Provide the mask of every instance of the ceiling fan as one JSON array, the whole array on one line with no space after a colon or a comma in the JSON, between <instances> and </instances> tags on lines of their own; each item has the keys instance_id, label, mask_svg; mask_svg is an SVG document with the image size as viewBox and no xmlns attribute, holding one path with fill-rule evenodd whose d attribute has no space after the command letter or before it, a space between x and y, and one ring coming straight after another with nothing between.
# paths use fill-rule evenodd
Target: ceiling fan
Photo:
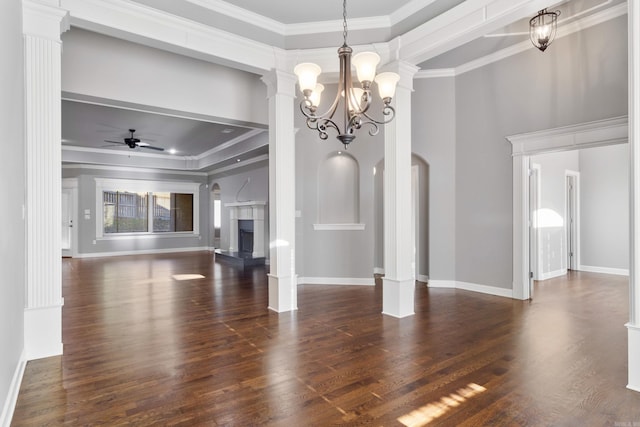
<instances>
[{"instance_id":1,"label":"ceiling fan","mask_svg":"<svg viewBox=\"0 0 640 427\"><path fill-rule=\"evenodd\" d=\"M140 148L150 149L160 151L164 151L164 148L152 146L146 142L142 142L139 138L134 137L135 129L129 129L130 137L125 137L123 141L104 140L106 142L113 143L117 144L126 145L131 149Z\"/></svg>"}]
</instances>

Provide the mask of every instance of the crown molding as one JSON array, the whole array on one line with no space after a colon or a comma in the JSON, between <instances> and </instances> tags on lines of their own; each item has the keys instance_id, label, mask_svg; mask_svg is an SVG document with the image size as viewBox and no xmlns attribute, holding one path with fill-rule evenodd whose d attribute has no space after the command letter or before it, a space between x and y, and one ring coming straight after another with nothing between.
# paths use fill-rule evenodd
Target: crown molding
<instances>
[{"instance_id":1,"label":"crown molding","mask_svg":"<svg viewBox=\"0 0 640 427\"><path fill-rule=\"evenodd\" d=\"M321 21L287 24L264 16L221 0L185 0L191 3L208 9L212 11L241 21L247 24L258 27L284 37L289 36L304 35L320 33L334 32L342 27L342 20ZM363 18L349 18L349 30L388 29L405 20L437 0L413 0L390 14L391 15Z\"/></svg>"},{"instance_id":2,"label":"crown molding","mask_svg":"<svg viewBox=\"0 0 640 427\"><path fill-rule=\"evenodd\" d=\"M208 176L215 176L219 174L233 170L241 167L246 166L257 163L263 161L267 161L270 157L266 154L254 157L241 162L235 163L230 165L215 169L207 173Z\"/></svg>"},{"instance_id":3,"label":"crown molding","mask_svg":"<svg viewBox=\"0 0 640 427\"><path fill-rule=\"evenodd\" d=\"M193 176L207 176L206 172L185 171L156 168L143 168L119 166L110 166L98 164L95 165L91 164L69 164L67 165L62 165L63 170L77 169L84 170L104 170L126 172L151 173L156 173L180 175Z\"/></svg>"},{"instance_id":4,"label":"crown molding","mask_svg":"<svg viewBox=\"0 0 640 427\"><path fill-rule=\"evenodd\" d=\"M72 25L81 28L167 50L242 70L260 74L276 67L276 52L282 49L243 37L133 2L122 0L60 0L62 7L70 12Z\"/></svg>"},{"instance_id":5,"label":"crown molding","mask_svg":"<svg viewBox=\"0 0 640 427\"><path fill-rule=\"evenodd\" d=\"M627 3L621 3L614 6L588 16L558 28L556 37L554 41L564 37L624 15L627 13ZM455 74L459 75L528 50L532 48L531 40L526 40L491 54L466 63L455 68Z\"/></svg>"},{"instance_id":6,"label":"crown molding","mask_svg":"<svg viewBox=\"0 0 640 427\"><path fill-rule=\"evenodd\" d=\"M506 138L512 145L512 156L530 155L542 152L560 151L624 143L628 142L629 133L628 116L622 116L544 130L508 136Z\"/></svg>"},{"instance_id":7,"label":"crown molding","mask_svg":"<svg viewBox=\"0 0 640 427\"><path fill-rule=\"evenodd\" d=\"M254 129L239 136L219 145L194 157L199 161L211 155L228 148L239 143L249 139L255 136L268 131L269 130L263 129Z\"/></svg>"},{"instance_id":8,"label":"crown molding","mask_svg":"<svg viewBox=\"0 0 640 427\"><path fill-rule=\"evenodd\" d=\"M417 72L414 78L417 79L444 78L449 77L456 77L456 68L444 68L442 69L431 69L421 70Z\"/></svg>"},{"instance_id":9,"label":"crown molding","mask_svg":"<svg viewBox=\"0 0 640 427\"><path fill-rule=\"evenodd\" d=\"M533 47L528 39L493 53L463 64L455 68L433 69L425 69L418 72L415 77L424 79L431 78L454 77L504 59L529 50ZM588 28L597 25L624 15L628 12L626 3L621 3L558 28L556 40Z\"/></svg>"}]
</instances>

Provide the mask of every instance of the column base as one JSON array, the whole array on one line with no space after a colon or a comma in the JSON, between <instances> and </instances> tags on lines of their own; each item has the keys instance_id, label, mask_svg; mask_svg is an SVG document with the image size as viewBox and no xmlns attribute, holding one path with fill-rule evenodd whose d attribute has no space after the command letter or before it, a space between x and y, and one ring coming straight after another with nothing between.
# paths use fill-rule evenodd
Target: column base
<instances>
[{"instance_id":1,"label":"column base","mask_svg":"<svg viewBox=\"0 0 640 427\"><path fill-rule=\"evenodd\" d=\"M640 392L640 326L634 326L628 323L626 326L628 330L628 383L627 388L635 391Z\"/></svg>"},{"instance_id":2,"label":"column base","mask_svg":"<svg viewBox=\"0 0 640 427\"><path fill-rule=\"evenodd\" d=\"M279 313L297 310L297 276L289 277L277 276L268 274L269 292L269 304L268 309Z\"/></svg>"},{"instance_id":3,"label":"column base","mask_svg":"<svg viewBox=\"0 0 640 427\"><path fill-rule=\"evenodd\" d=\"M414 279L404 280L396 280L383 278L383 309L382 314L388 315L397 318L401 318L414 315L415 283Z\"/></svg>"},{"instance_id":4,"label":"column base","mask_svg":"<svg viewBox=\"0 0 640 427\"><path fill-rule=\"evenodd\" d=\"M25 354L27 360L33 360L63 354L62 331L62 308L63 302L59 305L47 307L31 308L24 309L24 336Z\"/></svg>"}]
</instances>

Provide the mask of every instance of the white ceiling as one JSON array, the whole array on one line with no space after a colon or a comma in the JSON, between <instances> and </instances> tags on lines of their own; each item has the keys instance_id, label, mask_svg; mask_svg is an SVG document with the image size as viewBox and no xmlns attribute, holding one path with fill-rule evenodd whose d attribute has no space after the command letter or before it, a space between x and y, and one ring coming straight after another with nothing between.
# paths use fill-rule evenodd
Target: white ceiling
<instances>
[{"instance_id":1,"label":"white ceiling","mask_svg":"<svg viewBox=\"0 0 640 427\"><path fill-rule=\"evenodd\" d=\"M342 1L273 0L129 0L138 4L277 47L291 49L336 46L341 43L342 23ZM215 123L142 108L126 109L83 102L73 99L63 99L62 129L63 145L81 147L92 150L128 151L129 147L106 143L105 139L120 140L128 136L128 129L135 128L137 137L153 145L177 150L176 156L199 156L215 147L243 140L243 135L255 135L256 130L230 123ZM398 35L406 33L459 6L462 0L348 0L349 44L388 42ZM457 47L418 64L422 70L446 69L453 70L478 59L528 40L528 17L491 33L505 35L498 37L476 37ZM561 11L559 27L572 24L587 17L626 2L625 0L550 0L549 8ZM217 165L208 165L206 170L236 162L235 155L220 159ZM247 155L264 155L267 147L254 147ZM167 150L162 155L171 156ZM466 0L473 3L481 0Z\"/></svg>"}]
</instances>

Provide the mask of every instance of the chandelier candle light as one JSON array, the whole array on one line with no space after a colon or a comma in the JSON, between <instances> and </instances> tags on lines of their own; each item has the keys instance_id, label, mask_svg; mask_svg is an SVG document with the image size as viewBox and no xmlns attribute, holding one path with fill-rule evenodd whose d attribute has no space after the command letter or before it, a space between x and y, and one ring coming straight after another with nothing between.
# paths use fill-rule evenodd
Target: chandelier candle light
<instances>
[{"instance_id":1,"label":"chandelier candle light","mask_svg":"<svg viewBox=\"0 0 640 427\"><path fill-rule=\"evenodd\" d=\"M316 81L321 72L321 68L317 65L312 63L301 63L294 68L294 72L297 76L300 89L305 97L300 104L300 108L306 119L307 126L311 129L318 131L320 139L324 140L328 138L327 129L334 128L337 133L337 138L346 148L356 138L355 131L366 125L370 126L369 135L376 135L379 130L378 125L389 123L395 116L395 110L390 104L395 93L396 85L400 78L398 74L390 72L379 73L376 77L376 68L380 60L379 55L373 52L361 52L351 58L352 50L347 44L346 0L343 0L343 44L338 50L340 65L338 88L336 97L329 109L323 114L318 114L317 111L324 86ZM386 117L382 120L377 120L371 117L368 111L372 102L371 87L374 80L377 85L380 97L383 103L382 114ZM351 66L352 62L356 69L357 79L362 87L354 87L353 83ZM342 129L334 116L342 104Z\"/></svg>"},{"instance_id":2,"label":"chandelier candle light","mask_svg":"<svg viewBox=\"0 0 640 427\"><path fill-rule=\"evenodd\" d=\"M534 46L543 52L544 52L554 39L556 34L557 24L557 19L560 14L560 11L548 12L546 8L539 11L537 15L530 20L530 38Z\"/></svg>"}]
</instances>

